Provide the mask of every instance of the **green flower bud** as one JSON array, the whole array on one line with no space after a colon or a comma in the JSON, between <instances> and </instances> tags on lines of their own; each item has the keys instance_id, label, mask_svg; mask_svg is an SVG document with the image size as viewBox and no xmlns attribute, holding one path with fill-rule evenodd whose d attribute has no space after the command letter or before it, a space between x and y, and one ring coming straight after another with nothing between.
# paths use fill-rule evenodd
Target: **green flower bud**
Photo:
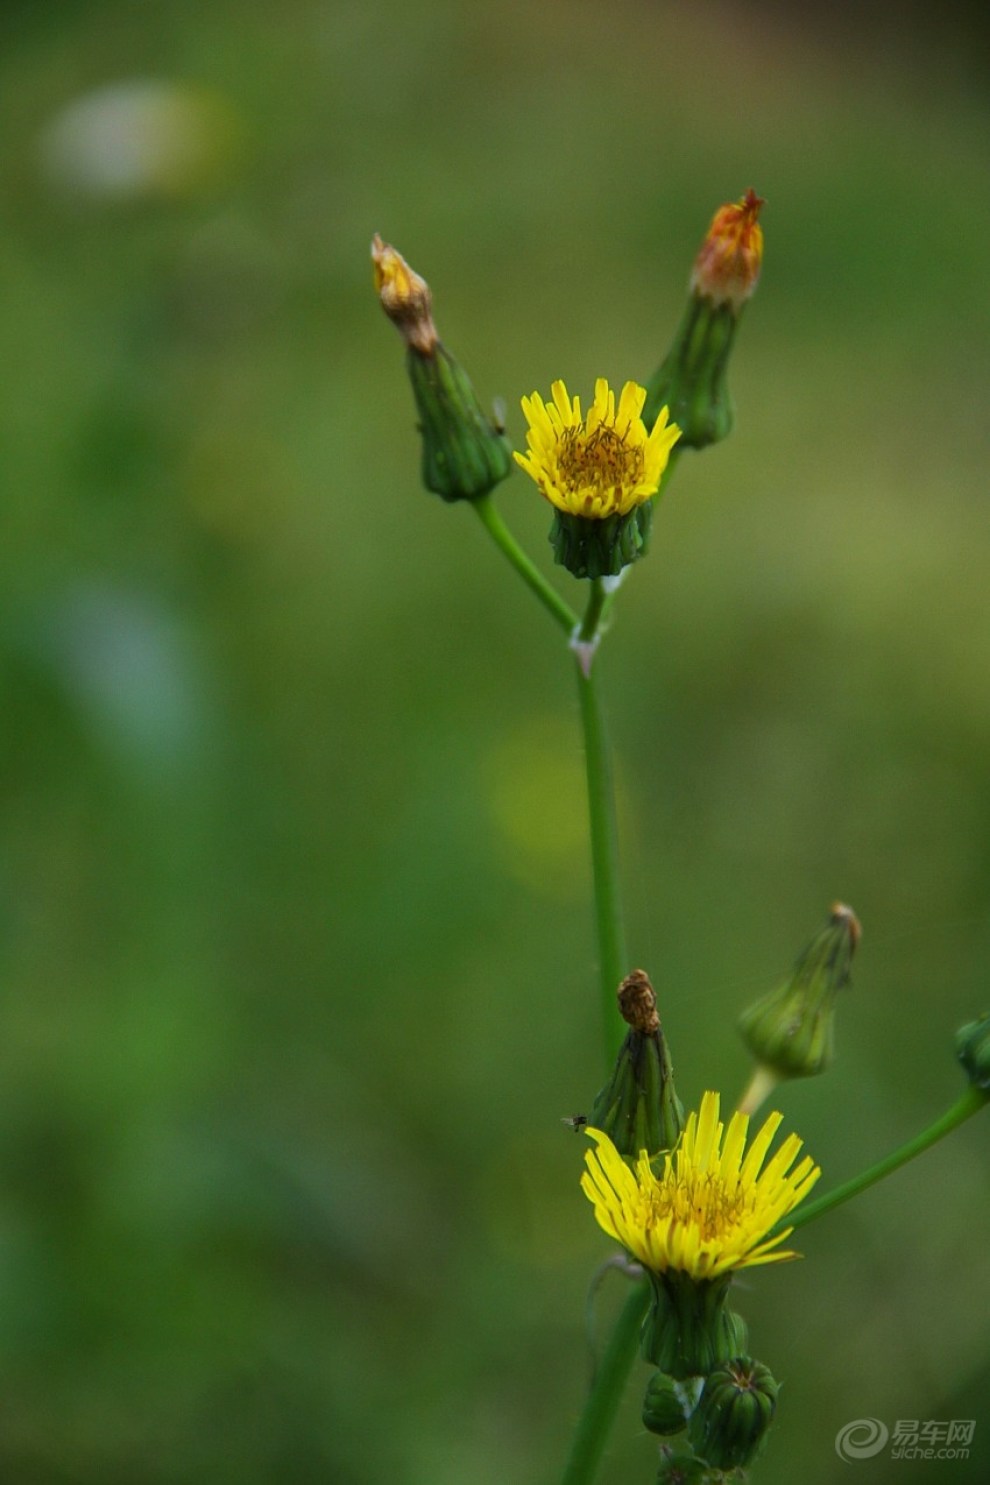
<instances>
[{"instance_id":1,"label":"green flower bud","mask_svg":"<svg viewBox=\"0 0 990 1485\"><path fill-rule=\"evenodd\" d=\"M701 1379L678 1380L660 1371L655 1371L649 1381L644 1399L642 1415L644 1426L651 1431L663 1436L674 1435L684 1431L701 1389Z\"/></svg>"},{"instance_id":2,"label":"green flower bud","mask_svg":"<svg viewBox=\"0 0 990 1485\"><path fill-rule=\"evenodd\" d=\"M652 1288L651 1305L644 1322L641 1340L641 1353L645 1359L676 1380L707 1375L717 1365L741 1354L747 1344L747 1328L741 1317L728 1309L726 1304L732 1275L700 1281L675 1269L662 1274L649 1273Z\"/></svg>"},{"instance_id":3,"label":"green flower bud","mask_svg":"<svg viewBox=\"0 0 990 1485\"><path fill-rule=\"evenodd\" d=\"M990 1013L964 1026L956 1034L955 1042L957 1055L972 1085L990 1094Z\"/></svg>"},{"instance_id":4,"label":"green flower bud","mask_svg":"<svg viewBox=\"0 0 990 1485\"><path fill-rule=\"evenodd\" d=\"M692 1414L689 1426L689 1438L694 1450L716 1468L729 1469L747 1466L758 1456L775 1413L779 1387L768 1368L749 1357L739 1356L708 1373L697 1407Z\"/></svg>"},{"instance_id":5,"label":"green flower bud","mask_svg":"<svg viewBox=\"0 0 990 1485\"><path fill-rule=\"evenodd\" d=\"M796 962L789 980L745 1011L739 1021L740 1034L756 1060L779 1079L809 1076L825 1071L834 1056L834 1001L837 991L849 984L852 959L861 935L860 924L851 909L842 904L835 904L825 926L810 942Z\"/></svg>"},{"instance_id":6,"label":"green flower bud","mask_svg":"<svg viewBox=\"0 0 990 1485\"><path fill-rule=\"evenodd\" d=\"M646 416L654 415L665 404L682 431L681 446L700 449L729 435L734 417L727 382L728 362L742 309L756 287L762 262L763 238L757 219L764 202L751 190L738 203L722 206L715 214L694 266L689 302L670 352L647 386Z\"/></svg>"},{"instance_id":7,"label":"green flower bud","mask_svg":"<svg viewBox=\"0 0 990 1485\"><path fill-rule=\"evenodd\" d=\"M720 1472L712 1469L710 1465L687 1450L674 1448L668 1445L662 1447L659 1468L656 1480L658 1485L718 1485L724 1478Z\"/></svg>"},{"instance_id":8,"label":"green flower bud","mask_svg":"<svg viewBox=\"0 0 990 1485\"><path fill-rule=\"evenodd\" d=\"M674 1086L672 1064L656 1008L656 996L644 970L634 970L621 984L617 992L620 1010L629 1028L622 1044L610 1080L597 1094L590 1117L591 1126L606 1133L621 1155L633 1161L644 1149L651 1157L674 1147L684 1124L684 1112Z\"/></svg>"},{"instance_id":9,"label":"green flower bud","mask_svg":"<svg viewBox=\"0 0 990 1485\"><path fill-rule=\"evenodd\" d=\"M692 294L670 353L647 384L647 415L665 405L669 406L672 417L682 429L681 447L700 449L727 437L733 426L733 410L727 383L728 363L738 320L730 307Z\"/></svg>"},{"instance_id":10,"label":"green flower bud","mask_svg":"<svg viewBox=\"0 0 990 1485\"><path fill-rule=\"evenodd\" d=\"M467 375L439 341L428 356L409 346L407 365L419 415L423 441L422 474L423 483L447 502L483 497L512 472L511 448L503 432L495 428L483 413Z\"/></svg>"},{"instance_id":11,"label":"green flower bud","mask_svg":"<svg viewBox=\"0 0 990 1485\"><path fill-rule=\"evenodd\" d=\"M407 367L417 408L423 440L422 475L424 484L447 502L481 498L511 473L511 449L502 429L495 427L483 412L467 375L439 340L432 317L432 298L428 285L397 252L376 234L371 245L375 284L383 309L402 334L407 346Z\"/></svg>"}]
</instances>

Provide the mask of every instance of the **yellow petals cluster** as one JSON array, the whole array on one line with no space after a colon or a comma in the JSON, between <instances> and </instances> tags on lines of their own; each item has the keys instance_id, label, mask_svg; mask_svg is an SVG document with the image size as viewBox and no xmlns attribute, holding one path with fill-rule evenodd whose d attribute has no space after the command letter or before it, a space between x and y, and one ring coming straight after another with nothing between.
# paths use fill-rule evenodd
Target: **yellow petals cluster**
<instances>
[{"instance_id":1,"label":"yellow petals cluster","mask_svg":"<svg viewBox=\"0 0 990 1485\"><path fill-rule=\"evenodd\" d=\"M770 1146L783 1118L778 1112L769 1116L746 1150L749 1117L736 1111L725 1128L719 1117L719 1094L706 1091L698 1112L691 1112L675 1151L665 1157L662 1175L655 1175L645 1151L631 1170L604 1132L587 1129L597 1148L588 1151L581 1186L593 1205L599 1225L652 1273L682 1272L697 1280L709 1280L741 1268L798 1257L796 1253L777 1248L791 1229L769 1236L770 1230L802 1201L820 1176L820 1170L807 1155L795 1165L803 1141L790 1134L765 1166Z\"/></svg>"},{"instance_id":2,"label":"yellow petals cluster","mask_svg":"<svg viewBox=\"0 0 990 1485\"><path fill-rule=\"evenodd\" d=\"M641 416L646 397L646 389L633 382L626 382L617 401L605 378L596 380L594 400L584 418L578 396L570 397L563 380L552 383L552 401L546 405L537 391L521 400L528 426L526 455L514 453L516 461L534 481L544 498L560 512L597 520L626 515L655 494L681 429L668 421L668 409L664 406L649 433Z\"/></svg>"}]
</instances>

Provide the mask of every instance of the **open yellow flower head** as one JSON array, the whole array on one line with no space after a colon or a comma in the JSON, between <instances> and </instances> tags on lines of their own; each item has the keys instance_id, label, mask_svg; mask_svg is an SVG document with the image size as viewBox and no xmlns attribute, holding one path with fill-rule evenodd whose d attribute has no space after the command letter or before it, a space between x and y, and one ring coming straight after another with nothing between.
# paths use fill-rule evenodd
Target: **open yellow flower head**
<instances>
[{"instance_id":1,"label":"open yellow flower head","mask_svg":"<svg viewBox=\"0 0 990 1485\"><path fill-rule=\"evenodd\" d=\"M594 399L585 419L578 396L570 398L563 380L552 383L552 403L545 404L537 391L520 402L529 426L527 435L528 453L513 455L551 505L563 513L596 520L625 515L655 495L680 429L669 421L668 409L664 406L649 433L641 417L646 395L645 388L627 381L617 401L604 378L596 380Z\"/></svg>"},{"instance_id":2,"label":"open yellow flower head","mask_svg":"<svg viewBox=\"0 0 990 1485\"><path fill-rule=\"evenodd\" d=\"M798 1257L797 1253L778 1249L790 1228L768 1238L769 1231L802 1201L818 1179L821 1171L807 1155L794 1166L803 1141L790 1134L765 1166L767 1153L783 1118L778 1112L770 1115L746 1151L748 1116L734 1112L726 1129L719 1119L719 1094L706 1091L699 1111L690 1113L677 1148L664 1159L663 1175L655 1176L645 1151L631 1170L602 1131L587 1129L597 1148L588 1151L581 1186L593 1205L598 1224L653 1274L678 1271L696 1280L711 1280L740 1268Z\"/></svg>"},{"instance_id":3,"label":"open yellow flower head","mask_svg":"<svg viewBox=\"0 0 990 1485\"><path fill-rule=\"evenodd\" d=\"M758 215L765 202L750 188L738 203L724 205L716 211L694 265L691 281L691 292L712 299L716 304L729 303L737 312L755 290L759 278L763 253L763 233L758 223Z\"/></svg>"}]
</instances>

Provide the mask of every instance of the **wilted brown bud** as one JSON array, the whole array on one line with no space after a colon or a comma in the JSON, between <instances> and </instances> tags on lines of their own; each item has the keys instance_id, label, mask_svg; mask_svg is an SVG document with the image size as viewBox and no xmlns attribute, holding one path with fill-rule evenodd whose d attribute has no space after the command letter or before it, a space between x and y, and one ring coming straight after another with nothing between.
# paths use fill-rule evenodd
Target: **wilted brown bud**
<instances>
[{"instance_id":1,"label":"wilted brown bud","mask_svg":"<svg viewBox=\"0 0 990 1485\"><path fill-rule=\"evenodd\" d=\"M384 311L400 331L407 345L425 356L432 355L439 338L432 318L432 296L427 282L411 269L402 256L376 233L373 237L371 251L375 287Z\"/></svg>"}]
</instances>

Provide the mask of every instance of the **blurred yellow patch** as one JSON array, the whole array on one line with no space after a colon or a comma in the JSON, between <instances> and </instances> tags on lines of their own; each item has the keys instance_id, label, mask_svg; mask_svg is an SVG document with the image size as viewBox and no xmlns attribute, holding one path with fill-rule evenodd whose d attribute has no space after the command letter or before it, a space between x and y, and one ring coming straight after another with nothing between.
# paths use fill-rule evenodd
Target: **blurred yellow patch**
<instances>
[{"instance_id":1,"label":"blurred yellow patch","mask_svg":"<svg viewBox=\"0 0 990 1485\"><path fill-rule=\"evenodd\" d=\"M569 718L543 716L526 719L512 733L496 740L482 764L482 784L506 870L527 887L559 902L582 898L588 890L584 761L579 740Z\"/></svg>"}]
</instances>

